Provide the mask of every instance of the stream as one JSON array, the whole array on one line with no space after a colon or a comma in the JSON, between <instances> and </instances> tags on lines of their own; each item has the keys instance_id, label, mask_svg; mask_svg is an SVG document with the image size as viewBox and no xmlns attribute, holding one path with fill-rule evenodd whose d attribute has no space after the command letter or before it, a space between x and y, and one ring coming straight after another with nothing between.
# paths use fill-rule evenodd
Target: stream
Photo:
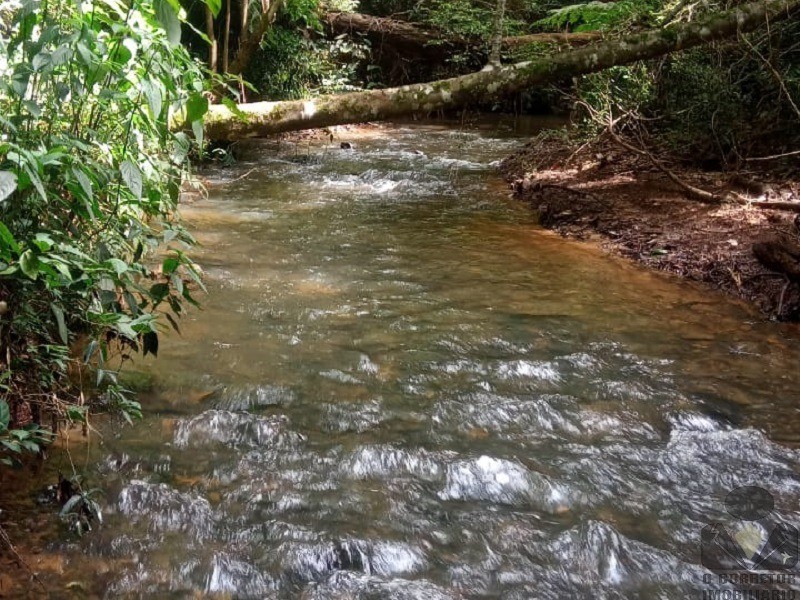
<instances>
[{"instance_id":1,"label":"stream","mask_svg":"<svg viewBox=\"0 0 800 600\"><path fill-rule=\"evenodd\" d=\"M146 418L130 427L102 425L87 449L74 445L71 457L103 491L104 524L80 539L60 529L48 541L48 552L58 556L63 572L42 575L57 590L72 582L90 596L422 599L457 598L682 598L738 588L701 566L701 531L709 522L742 528L725 509L726 494L740 486L761 486L773 496L776 508L755 527L800 527L800 372L800 336L797 329L767 323L747 307L718 295L642 269L539 229L529 208L513 200L492 165L524 143L524 136L489 120L479 128L437 123L407 123L340 134L354 145L260 141L243 145L237 165L209 170L210 196L187 203L182 213L201 245L193 254L205 273L208 295L180 323L182 334L162 337L159 358L136 361ZM795 567L769 589L800 589Z\"/></svg>"}]
</instances>

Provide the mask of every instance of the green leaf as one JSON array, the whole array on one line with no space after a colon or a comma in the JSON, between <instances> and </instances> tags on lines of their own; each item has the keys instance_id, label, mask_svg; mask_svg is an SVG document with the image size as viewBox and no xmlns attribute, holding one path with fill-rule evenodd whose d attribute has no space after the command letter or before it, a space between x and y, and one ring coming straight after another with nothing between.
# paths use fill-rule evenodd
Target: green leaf
<instances>
[{"instance_id":1,"label":"green leaf","mask_svg":"<svg viewBox=\"0 0 800 600\"><path fill-rule=\"evenodd\" d=\"M42 113L42 109L36 102L32 101L24 101L23 105L33 117L37 118L41 117Z\"/></svg>"},{"instance_id":2,"label":"green leaf","mask_svg":"<svg viewBox=\"0 0 800 600\"><path fill-rule=\"evenodd\" d=\"M183 164L191 149L191 140L184 132L178 132L174 137L174 145L175 145L172 156L172 160L177 164ZM172 186L170 186L169 192L172 197ZM174 200L177 198L172 198Z\"/></svg>"},{"instance_id":3,"label":"green leaf","mask_svg":"<svg viewBox=\"0 0 800 600\"><path fill-rule=\"evenodd\" d=\"M87 346L87 348L84 354L83 361L84 363L88 364L90 359L98 348L98 341L92 340Z\"/></svg>"},{"instance_id":4,"label":"green leaf","mask_svg":"<svg viewBox=\"0 0 800 600\"><path fill-rule=\"evenodd\" d=\"M165 316L176 333L180 334L180 330L178 325L174 318L168 313L164 313Z\"/></svg>"},{"instance_id":5,"label":"green leaf","mask_svg":"<svg viewBox=\"0 0 800 600\"><path fill-rule=\"evenodd\" d=\"M196 141L199 147L202 148L203 142L203 138L204 134L203 125L202 121L198 120L191 123L192 130L195 136Z\"/></svg>"},{"instance_id":6,"label":"green leaf","mask_svg":"<svg viewBox=\"0 0 800 600\"><path fill-rule=\"evenodd\" d=\"M93 198L93 193L91 180L89 178L82 170L73 167L72 171L80 186L86 195L88 200L91 201Z\"/></svg>"},{"instance_id":7,"label":"green leaf","mask_svg":"<svg viewBox=\"0 0 800 600\"><path fill-rule=\"evenodd\" d=\"M187 287L185 287L182 293L182 297L184 298L193 306L200 308L200 304L192 297Z\"/></svg>"},{"instance_id":8,"label":"green leaf","mask_svg":"<svg viewBox=\"0 0 800 600\"><path fill-rule=\"evenodd\" d=\"M65 517L67 515L76 508L79 503L83 500L83 496L80 494L75 494L69 498L62 508L59 514L61 517Z\"/></svg>"},{"instance_id":9,"label":"green leaf","mask_svg":"<svg viewBox=\"0 0 800 600\"><path fill-rule=\"evenodd\" d=\"M24 251L20 257L20 267L25 275L34 280L36 279L39 273L39 260L33 252L29 249Z\"/></svg>"},{"instance_id":10,"label":"green leaf","mask_svg":"<svg viewBox=\"0 0 800 600\"><path fill-rule=\"evenodd\" d=\"M51 63L54 67L57 66L68 63L72 56L73 52L69 45L63 44L55 50L51 56Z\"/></svg>"},{"instance_id":11,"label":"green leaf","mask_svg":"<svg viewBox=\"0 0 800 600\"><path fill-rule=\"evenodd\" d=\"M50 53L42 52L35 55L32 60L31 64L33 71L38 71L42 69L46 65L50 64L51 60Z\"/></svg>"},{"instance_id":12,"label":"green leaf","mask_svg":"<svg viewBox=\"0 0 800 600\"><path fill-rule=\"evenodd\" d=\"M188 98L186 105L186 119L190 122L201 120L208 110L209 104L208 99L201 94L195 93Z\"/></svg>"},{"instance_id":13,"label":"green leaf","mask_svg":"<svg viewBox=\"0 0 800 600\"><path fill-rule=\"evenodd\" d=\"M19 247L14 237L10 231L4 223L0 221L0 240L5 248L9 249L15 253L19 253Z\"/></svg>"},{"instance_id":14,"label":"green leaf","mask_svg":"<svg viewBox=\"0 0 800 600\"><path fill-rule=\"evenodd\" d=\"M82 61L86 65L92 65L94 61L95 57L86 45L82 42L78 42L76 46L78 54Z\"/></svg>"},{"instance_id":15,"label":"green leaf","mask_svg":"<svg viewBox=\"0 0 800 600\"><path fill-rule=\"evenodd\" d=\"M87 498L86 501L88 509L94 517L99 523L103 523L103 518L101 509L99 504L92 500Z\"/></svg>"},{"instance_id":16,"label":"green leaf","mask_svg":"<svg viewBox=\"0 0 800 600\"><path fill-rule=\"evenodd\" d=\"M154 332L148 332L142 335L143 349L143 355L145 356L150 353L157 357L159 345L158 335Z\"/></svg>"},{"instance_id":17,"label":"green leaf","mask_svg":"<svg viewBox=\"0 0 800 600\"><path fill-rule=\"evenodd\" d=\"M164 260L162 266L162 273L165 275L169 275L173 273L178 267L180 263L176 258L169 257Z\"/></svg>"},{"instance_id":18,"label":"green leaf","mask_svg":"<svg viewBox=\"0 0 800 600\"><path fill-rule=\"evenodd\" d=\"M126 290L123 295L124 298L129 310L134 317L138 316L140 311L138 303L132 293Z\"/></svg>"},{"instance_id":19,"label":"green leaf","mask_svg":"<svg viewBox=\"0 0 800 600\"><path fill-rule=\"evenodd\" d=\"M222 6L221 0L204 0L204 2L208 7L211 11L214 17L218 16Z\"/></svg>"},{"instance_id":20,"label":"green leaf","mask_svg":"<svg viewBox=\"0 0 800 600\"><path fill-rule=\"evenodd\" d=\"M32 242L41 252L48 252L55 244L55 243L50 236L44 233L37 233Z\"/></svg>"},{"instance_id":21,"label":"green leaf","mask_svg":"<svg viewBox=\"0 0 800 600\"><path fill-rule=\"evenodd\" d=\"M182 278L177 274L173 274L170 279L171 282L178 294L183 294L184 287Z\"/></svg>"},{"instance_id":22,"label":"green leaf","mask_svg":"<svg viewBox=\"0 0 800 600\"><path fill-rule=\"evenodd\" d=\"M176 9L167 0L155 0L156 17L166 32L169 43L176 46L180 43L181 33L181 26Z\"/></svg>"},{"instance_id":23,"label":"green leaf","mask_svg":"<svg viewBox=\"0 0 800 600\"><path fill-rule=\"evenodd\" d=\"M34 453L38 453L40 450L40 446L34 441L29 440L25 440L20 442L22 447L30 452Z\"/></svg>"},{"instance_id":24,"label":"green leaf","mask_svg":"<svg viewBox=\"0 0 800 600\"><path fill-rule=\"evenodd\" d=\"M5 447L12 452L19 453L21 452L21 448L18 442L9 440L4 440L0 439L0 443Z\"/></svg>"},{"instance_id":25,"label":"green leaf","mask_svg":"<svg viewBox=\"0 0 800 600\"><path fill-rule=\"evenodd\" d=\"M120 165L120 172L122 179L130 190L137 198L141 198L142 192L142 174L138 167L128 160L124 160Z\"/></svg>"},{"instance_id":26,"label":"green leaf","mask_svg":"<svg viewBox=\"0 0 800 600\"><path fill-rule=\"evenodd\" d=\"M124 320L120 319L115 325L116 330L122 335L133 341L137 340L137 334L135 330L131 327L129 320Z\"/></svg>"},{"instance_id":27,"label":"green leaf","mask_svg":"<svg viewBox=\"0 0 800 600\"><path fill-rule=\"evenodd\" d=\"M169 295L170 290L168 285L164 283L158 283L151 286L150 291L150 295L154 303L157 304L161 302L165 297Z\"/></svg>"},{"instance_id":28,"label":"green leaf","mask_svg":"<svg viewBox=\"0 0 800 600\"><path fill-rule=\"evenodd\" d=\"M31 437L31 433L23 429L15 429L10 431L11 436L16 439L20 441L28 439Z\"/></svg>"},{"instance_id":29,"label":"green leaf","mask_svg":"<svg viewBox=\"0 0 800 600\"><path fill-rule=\"evenodd\" d=\"M149 80L145 80L141 82L142 90L147 100L151 112L154 119L158 119L161 114L163 105L161 88L157 84Z\"/></svg>"},{"instance_id":30,"label":"green leaf","mask_svg":"<svg viewBox=\"0 0 800 600\"><path fill-rule=\"evenodd\" d=\"M117 276L120 276L125 273L128 269L128 265L123 261L119 259L115 258L111 258L104 262L107 264L114 270Z\"/></svg>"},{"instance_id":31,"label":"green leaf","mask_svg":"<svg viewBox=\"0 0 800 600\"><path fill-rule=\"evenodd\" d=\"M17 176L15 173L7 171L0 171L0 202L1 202L8 198L17 188Z\"/></svg>"},{"instance_id":32,"label":"green leaf","mask_svg":"<svg viewBox=\"0 0 800 600\"><path fill-rule=\"evenodd\" d=\"M225 105L231 112L233 114L242 121L246 122L248 119L248 114L242 111L239 107L232 99L228 97L224 97L222 100L223 105Z\"/></svg>"},{"instance_id":33,"label":"green leaf","mask_svg":"<svg viewBox=\"0 0 800 600\"><path fill-rule=\"evenodd\" d=\"M68 405L66 408L66 414L69 421L76 422L86 422L86 407L73 405Z\"/></svg>"},{"instance_id":34,"label":"green leaf","mask_svg":"<svg viewBox=\"0 0 800 600\"><path fill-rule=\"evenodd\" d=\"M69 345L69 341L68 330L65 321L65 317L63 309L54 303L51 303L51 309L56 319L58 327L60 337L65 346Z\"/></svg>"},{"instance_id":35,"label":"green leaf","mask_svg":"<svg viewBox=\"0 0 800 600\"><path fill-rule=\"evenodd\" d=\"M9 425L11 416L10 412L10 408L5 400L0 400L0 432L7 430Z\"/></svg>"}]
</instances>

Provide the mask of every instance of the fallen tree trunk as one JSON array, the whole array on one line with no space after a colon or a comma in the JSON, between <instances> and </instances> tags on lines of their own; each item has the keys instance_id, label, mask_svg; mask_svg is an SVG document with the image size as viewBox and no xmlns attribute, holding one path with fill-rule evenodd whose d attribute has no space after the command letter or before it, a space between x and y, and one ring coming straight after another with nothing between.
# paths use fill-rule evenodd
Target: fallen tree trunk
<instances>
[{"instance_id":1,"label":"fallen tree trunk","mask_svg":"<svg viewBox=\"0 0 800 600\"><path fill-rule=\"evenodd\" d=\"M392 45L400 47L410 46L423 47L431 43L442 44L453 46L466 46L467 39L445 36L440 30L426 27L408 22L358 13L328 12L323 16L323 20L333 34L338 35L354 33L363 33L375 37Z\"/></svg>"},{"instance_id":2,"label":"fallen tree trunk","mask_svg":"<svg viewBox=\"0 0 800 600\"><path fill-rule=\"evenodd\" d=\"M476 49L486 45L487 41L476 38L468 38L450 35L438 29L398 20L356 13L329 12L324 15L323 19L333 34L358 33L366 34L382 43L388 44L398 48L450 51ZM520 36L501 37L502 46L514 48L535 43L569 45L582 45L600 39L601 34L594 32L582 33L539 33Z\"/></svg>"},{"instance_id":3,"label":"fallen tree trunk","mask_svg":"<svg viewBox=\"0 0 800 600\"><path fill-rule=\"evenodd\" d=\"M603 36L597 32L565 32L561 33L553 32L539 33L517 36L505 37L501 40L504 47L514 48L531 44L550 44L570 46L579 46L600 40Z\"/></svg>"},{"instance_id":4,"label":"fallen tree trunk","mask_svg":"<svg viewBox=\"0 0 800 600\"><path fill-rule=\"evenodd\" d=\"M731 11L716 14L700 22L686 23L600 43L535 60L502 67L488 67L478 72L445 80L386 89L322 96L312 100L279 102L263 102L240 105L236 114L223 105L215 105L210 108L205 124L206 136L211 140L227 141L288 131L388 119L417 113L451 109L492 101L502 96L571 76L595 72L611 67L657 57L751 31L766 23L786 18L800 6L800 0L767 0L743 5Z\"/></svg>"}]
</instances>

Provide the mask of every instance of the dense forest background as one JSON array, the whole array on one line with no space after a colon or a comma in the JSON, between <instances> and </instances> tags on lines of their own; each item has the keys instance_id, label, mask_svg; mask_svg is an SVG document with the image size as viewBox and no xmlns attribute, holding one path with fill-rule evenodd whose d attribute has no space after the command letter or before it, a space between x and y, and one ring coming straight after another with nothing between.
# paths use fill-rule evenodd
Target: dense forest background
<instances>
[{"instance_id":1,"label":"dense forest background","mask_svg":"<svg viewBox=\"0 0 800 600\"><path fill-rule=\"evenodd\" d=\"M736 167L745 157L791 150L797 145L799 111L795 100L800 92L800 23L793 19L750 35L632 66L616 67L595 75L566 80L544 89L533 89L481 109L529 112L558 112L571 115L592 130L597 124L585 103L601 112L616 111L650 121L646 129L666 150L687 157L702 156L709 166ZM362 3L320 4L290 0L279 11L242 75L253 86L240 88L248 99L291 100L322 94L443 79L479 69L486 62L495 33L497 4L470 0L418 2L369 0ZM611 3L507 2L501 35L511 42L516 38L524 42L503 44L503 62L512 63L538 58L593 39L579 36L550 42L536 33L594 34L609 38L692 20L731 8L732 3L642 2L625 0ZM216 47L216 59L211 61L221 73L237 57L239 40L258 28L259 7L233 2L213 23L213 39L229 41ZM356 12L383 18L365 24L360 20L350 25L341 13ZM208 50L203 37L195 33L191 46L201 55ZM226 29L226 23L240 23L243 16L250 19L247 25ZM414 31L403 30L405 23L413 23Z\"/></svg>"}]
</instances>

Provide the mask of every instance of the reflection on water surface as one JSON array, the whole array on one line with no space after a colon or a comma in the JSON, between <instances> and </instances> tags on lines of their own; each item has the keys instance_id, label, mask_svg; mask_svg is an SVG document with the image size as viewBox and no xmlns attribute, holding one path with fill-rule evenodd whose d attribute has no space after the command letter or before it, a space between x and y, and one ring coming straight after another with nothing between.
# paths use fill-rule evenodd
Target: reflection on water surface
<instances>
[{"instance_id":1,"label":"reflection on water surface","mask_svg":"<svg viewBox=\"0 0 800 600\"><path fill-rule=\"evenodd\" d=\"M800 526L800 492L797 414L800 348L792 331L761 323L737 304L640 270L537 229L530 211L510 199L490 164L515 149L521 140L492 130L468 131L430 125L406 125L354 136L354 150L255 143L233 170L213 171L211 196L186 207L184 216L203 245L196 253L210 287L202 309L183 320L183 335L165 340L159 360L138 365L153 375L146 420L92 447L87 471L107 488L107 524L77 543L60 537L50 548L65 557L65 576L47 575L55 590L74 580L99 595L183 596L190 594L261 598L679 598L705 590L699 559L700 530L708 521L728 520L721 503L729 489L745 484L764 486L777 498L773 519Z\"/></svg>"}]
</instances>

